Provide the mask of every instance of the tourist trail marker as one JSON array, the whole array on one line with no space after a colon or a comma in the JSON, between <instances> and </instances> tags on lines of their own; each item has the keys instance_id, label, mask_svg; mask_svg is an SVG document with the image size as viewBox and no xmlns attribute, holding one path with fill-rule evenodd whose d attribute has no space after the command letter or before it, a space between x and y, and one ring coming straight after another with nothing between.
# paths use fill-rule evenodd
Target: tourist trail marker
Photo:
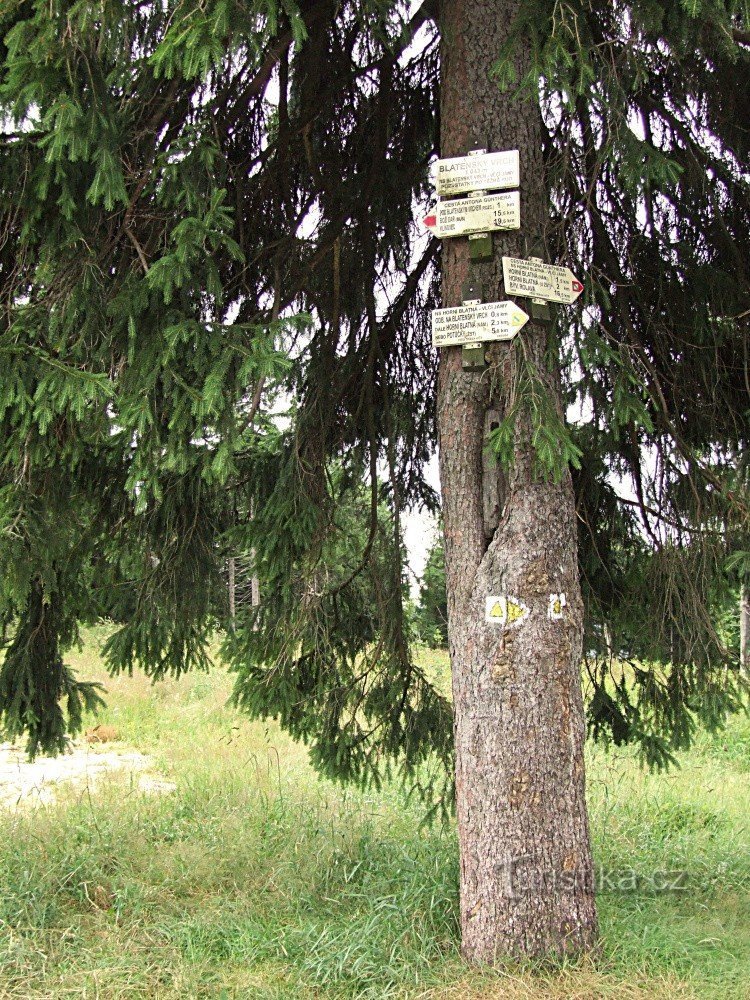
<instances>
[{"instance_id":1,"label":"tourist trail marker","mask_svg":"<svg viewBox=\"0 0 750 1000\"><path fill-rule=\"evenodd\" d=\"M456 237L472 234L520 228L520 197L517 191L478 196L438 202L432 212L424 220L424 224L438 238Z\"/></svg>"},{"instance_id":2,"label":"tourist trail marker","mask_svg":"<svg viewBox=\"0 0 750 1000\"><path fill-rule=\"evenodd\" d=\"M572 304L583 290L583 285L572 273L569 268L552 265L536 260L526 260L509 257L502 257L504 285L506 294L516 295L566 304Z\"/></svg>"},{"instance_id":3,"label":"tourist trail marker","mask_svg":"<svg viewBox=\"0 0 750 1000\"><path fill-rule=\"evenodd\" d=\"M491 341L505 341L513 339L530 318L516 303L509 300L480 304L482 303L432 310L432 342L434 347L447 347Z\"/></svg>"},{"instance_id":4,"label":"tourist trail marker","mask_svg":"<svg viewBox=\"0 0 750 1000\"><path fill-rule=\"evenodd\" d=\"M522 625L532 612L527 604L518 598L507 595L488 595L485 600L485 621L490 624L499 625L508 628L514 628Z\"/></svg>"},{"instance_id":5,"label":"tourist trail marker","mask_svg":"<svg viewBox=\"0 0 750 1000\"><path fill-rule=\"evenodd\" d=\"M438 196L449 196L477 191L487 191L519 187L519 150L501 152L485 153L440 160L436 163L435 186Z\"/></svg>"}]
</instances>

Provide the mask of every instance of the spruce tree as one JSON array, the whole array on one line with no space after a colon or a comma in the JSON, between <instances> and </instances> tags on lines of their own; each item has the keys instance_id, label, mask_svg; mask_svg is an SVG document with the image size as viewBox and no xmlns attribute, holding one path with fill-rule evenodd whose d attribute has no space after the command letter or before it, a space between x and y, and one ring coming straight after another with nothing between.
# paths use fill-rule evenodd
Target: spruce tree
<instances>
[{"instance_id":1,"label":"spruce tree","mask_svg":"<svg viewBox=\"0 0 750 1000\"><path fill-rule=\"evenodd\" d=\"M467 5L317 0L165 0L161 2L10 0L0 7L0 350L6 358L0 382L0 616L5 654L0 673L0 711L7 734L27 733L31 752L60 749L98 693L64 664L81 625L106 613L120 623L105 651L114 671L140 665L154 676L208 666L208 640L228 619L221 568L229 554L255 552L263 602L238 614L224 650L237 672L236 701L254 715L273 716L310 745L317 767L336 778L367 783L394 770L429 797L449 797L453 751L451 707L413 660L404 610L400 516L407 506L437 507L422 470L435 442L438 362L443 386L457 355L430 347L430 309L456 303L463 239L441 245L416 223L430 199L429 163L468 141L439 81L462 44ZM549 262L569 264L586 283L583 298L544 329L536 325L490 364L497 427L472 426L470 465L492 447L507 498L559 494L567 505L561 535L566 560L573 551L569 471L572 466L592 730L603 739L636 740L657 765L688 742L697 719L716 726L739 702L742 678L708 609L749 546L747 480L735 467L747 444L750 199L747 179L748 11L733 0L591 4L515 0L481 5L496 43L465 54L486 101L497 101L509 136L490 126L486 140L500 149L519 130L528 135L526 235ZM554 905L533 917L517 912L498 940L504 950L535 951L587 944L593 926L589 912L570 930L556 924ZM493 529L475 529L479 561L495 545L516 508L503 506ZM451 404L440 419L444 470L450 465ZM467 484L446 471L443 501ZM448 564L460 521L446 517ZM569 663L581 639L572 623ZM580 710L570 675L572 722ZM490 957L486 939L467 953ZM494 271L487 291L503 297ZM458 609L460 578L448 596Z\"/></svg>"}]
</instances>

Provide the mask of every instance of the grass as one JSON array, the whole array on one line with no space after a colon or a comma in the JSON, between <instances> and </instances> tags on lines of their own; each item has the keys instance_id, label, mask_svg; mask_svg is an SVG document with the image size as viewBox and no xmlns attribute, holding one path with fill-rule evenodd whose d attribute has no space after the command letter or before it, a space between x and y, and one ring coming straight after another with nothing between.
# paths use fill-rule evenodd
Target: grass
<instances>
[{"instance_id":1,"label":"grass","mask_svg":"<svg viewBox=\"0 0 750 1000\"><path fill-rule=\"evenodd\" d=\"M123 776L33 812L0 815L0 998L258 998L264 1000L343 998L450 1000L565 998L720 997L724 1000L750 998L750 723L738 718L717 738L703 735L677 771L661 776L641 772L632 754L589 748L589 801L600 884L599 903L603 940L599 959L548 968L509 966L493 973L472 970L460 961L457 918L457 854L454 828L418 830L419 813L405 804L397 788L373 795L339 789L312 773L303 750L271 724L250 723L225 706L232 679L221 670L153 685L143 677L107 679L109 706L100 721L116 725L127 747L151 754L164 776L178 784L175 794L148 798ZM77 658L82 676L102 678L95 631ZM664 892L665 872L688 872L685 887Z\"/></svg>"}]
</instances>

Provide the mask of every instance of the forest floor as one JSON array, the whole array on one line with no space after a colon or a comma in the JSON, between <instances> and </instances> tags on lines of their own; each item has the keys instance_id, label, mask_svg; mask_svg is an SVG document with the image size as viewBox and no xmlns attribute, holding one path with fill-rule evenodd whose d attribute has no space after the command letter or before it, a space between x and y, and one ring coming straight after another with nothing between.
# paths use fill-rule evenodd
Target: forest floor
<instances>
[{"instance_id":1,"label":"forest floor","mask_svg":"<svg viewBox=\"0 0 750 1000\"><path fill-rule=\"evenodd\" d=\"M588 747L588 791L598 874L602 948L598 959L545 967L509 965L493 972L469 969L460 959L457 923L457 851L454 825L420 828L420 809L393 786L376 793L342 789L314 775L305 751L271 723L251 723L226 705L233 679L224 669L152 684L142 676L107 679L97 653L104 630L96 629L74 660L81 676L106 682L108 707L97 721L113 726L119 740L77 750L87 768L70 779L36 782L45 794L18 795L19 753L0 761L0 999L80 998L306 1000L349 998L429 1000L586 1000L596 998L750 998L750 720L738 717L719 735L701 734L675 770L655 776L641 770L632 751ZM445 654L425 652L434 669L446 672Z\"/></svg>"}]
</instances>

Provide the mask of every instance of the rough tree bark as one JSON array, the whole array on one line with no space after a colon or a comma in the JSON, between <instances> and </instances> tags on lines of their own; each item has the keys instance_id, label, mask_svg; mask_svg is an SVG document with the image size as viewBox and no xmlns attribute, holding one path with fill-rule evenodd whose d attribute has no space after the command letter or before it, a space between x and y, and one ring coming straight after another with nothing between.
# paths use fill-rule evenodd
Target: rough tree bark
<instances>
[{"instance_id":1,"label":"rough tree bark","mask_svg":"<svg viewBox=\"0 0 750 1000\"><path fill-rule=\"evenodd\" d=\"M533 475L527 413L517 423L514 468L490 484L485 453L487 412L507 410L522 345L494 345L491 366L485 373L463 373L460 347L441 350L438 398L438 417L455 724L457 810L461 861L460 887L463 952L470 961L491 962L506 954L536 955L577 952L593 946L597 931L592 865L584 789L584 718L579 673L582 642L582 604L577 571L575 514L570 476L558 483L538 481ZM526 256L525 241L543 235L548 214L538 106L503 95L489 77L517 8L517 0L452 0L441 9L441 156L464 155L481 135L490 149L520 149L522 230L494 235L494 260L470 265L467 238L443 242L443 305L460 305L462 284L471 276L482 280L486 301L504 299L501 255ZM526 356L536 363L560 407L560 374L546 370L548 325L529 322L520 335ZM526 603L531 614L512 629L484 622L487 595L509 595ZM563 619L548 617L550 594L566 594ZM495 527L487 525L487 511L496 508ZM525 55L518 53L519 79L524 73ZM501 502L485 502L487 493L496 498L500 482Z\"/></svg>"}]
</instances>

